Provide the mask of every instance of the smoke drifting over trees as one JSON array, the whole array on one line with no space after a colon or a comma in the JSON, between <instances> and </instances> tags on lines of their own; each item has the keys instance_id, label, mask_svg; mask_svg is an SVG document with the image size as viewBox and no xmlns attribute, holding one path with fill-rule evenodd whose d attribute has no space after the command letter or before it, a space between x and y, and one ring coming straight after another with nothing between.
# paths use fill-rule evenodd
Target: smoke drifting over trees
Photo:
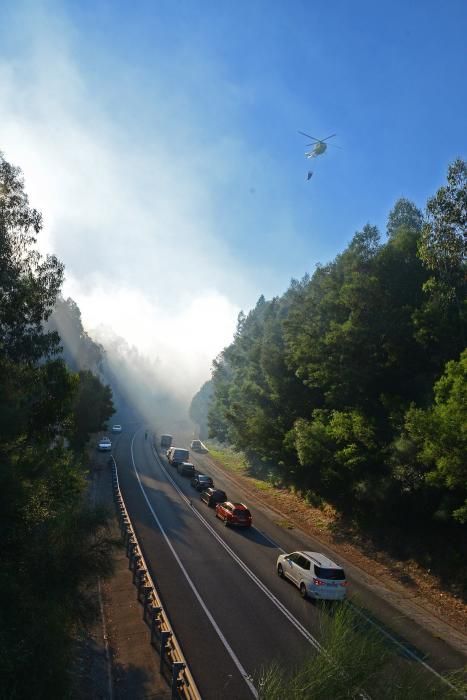
<instances>
[{"instance_id":1,"label":"smoke drifting over trees","mask_svg":"<svg viewBox=\"0 0 467 700\"><path fill-rule=\"evenodd\" d=\"M114 410L111 390L85 366L97 369L103 355L80 328L78 309L70 302L58 301L55 321L61 321L65 306L78 335L73 346L74 354L61 349L58 326L51 317L63 281L63 266L55 256L41 256L35 244L43 223L40 214L29 205L20 170L9 164L0 153L0 520L2 535L2 564L0 580L1 625L0 632L2 693L6 697L27 697L33 686L36 697L66 697L68 693L68 674L72 630L89 622L96 609L85 591L98 574L104 575L111 570L111 546L105 531L106 513L87 506L84 498L88 460L84 449L91 433L103 429Z\"/></svg>"},{"instance_id":2,"label":"smoke drifting over trees","mask_svg":"<svg viewBox=\"0 0 467 700\"><path fill-rule=\"evenodd\" d=\"M273 465L283 482L302 491L311 498L331 502L342 514L363 526L388 534L393 528L400 543L408 542L410 533L419 533L420 537L460 542L467 519L467 433L466 296L467 164L458 160L449 167L447 182L427 204L425 216L407 199L399 200L389 215L386 241L376 228L367 224L332 262L317 267L313 275L293 282L283 296L267 301L261 296L252 312L240 315L235 340L213 361L213 395L208 408L211 435ZM192 411L199 407L199 394L192 403ZM454 546L448 556L456 557ZM431 558L425 547L426 563Z\"/></svg>"}]
</instances>

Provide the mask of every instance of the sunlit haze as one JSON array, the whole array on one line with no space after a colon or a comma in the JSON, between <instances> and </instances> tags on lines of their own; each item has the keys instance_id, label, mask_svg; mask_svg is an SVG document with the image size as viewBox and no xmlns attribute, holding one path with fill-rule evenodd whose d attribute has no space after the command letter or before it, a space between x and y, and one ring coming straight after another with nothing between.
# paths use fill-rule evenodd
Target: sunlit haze
<instances>
[{"instance_id":1,"label":"sunlit haze","mask_svg":"<svg viewBox=\"0 0 467 700\"><path fill-rule=\"evenodd\" d=\"M183 3L6 2L0 10L0 148L8 160L22 168L31 203L43 212L45 226L38 242L42 251L56 253L66 266L65 296L72 296L81 308L85 329L100 340L110 331L158 364L160 374L187 401L208 377L212 360L231 340L239 311L251 309L260 294L282 294L291 278L300 276L333 257L368 220L384 229L387 213L397 197L405 195L421 206L441 182L449 161L459 154L466 110L460 86L463 2L447 2L448 22L435 2L386 4L387 17L371 3L301 3L240 3L236 10L227 3ZM305 178L308 167L299 128L321 137L337 132L336 146L313 165L314 175L309 184ZM451 108L444 111L442 91L451 92ZM360 42L358 31L364 21L366 42ZM436 71L429 63L436 45ZM436 80L446 70L442 88Z\"/></svg>"}]
</instances>

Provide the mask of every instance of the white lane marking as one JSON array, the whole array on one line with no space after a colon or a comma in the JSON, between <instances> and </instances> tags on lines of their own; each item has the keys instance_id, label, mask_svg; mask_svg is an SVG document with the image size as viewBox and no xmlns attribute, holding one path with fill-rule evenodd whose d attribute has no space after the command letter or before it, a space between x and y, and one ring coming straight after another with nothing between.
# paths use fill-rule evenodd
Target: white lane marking
<instances>
[{"instance_id":1,"label":"white lane marking","mask_svg":"<svg viewBox=\"0 0 467 700\"><path fill-rule=\"evenodd\" d=\"M225 542L197 510L193 506L190 499L188 499L167 471L161 460L159 455L152 444L151 448L155 457L166 476L183 500L187 503L194 513L211 532L224 548L265 593L275 604L277 603L283 613L297 628L317 650L325 653L323 648L319 643L271 592L256 576ZM385 636L389 639L415 661L419 663L428 671L432 673L445 684L455 691L460 692L447 679L400 642L382 627L368 617L362 612L350 601L347 602L357 613L374 626ZM285 551L264 534L258 530L268 540L284 553Z\"/></svg>"},{"instance_id":2,"label":"white lane marking","mask_svg":"<svg viewBox=\"0 0 467 700\"><path fill-rule=\"evenodd\" d=\"M223 634L205 603L175 550L167 534L155 512L148 498L136 467L133 450L134 441L137 431L133 436L130 449L133 467L136 476L142 493L150 511L181 570L192 590L194 594L212 625L224 646L249 688L254 697L258 699L258 694L255 687L251 681L249 676Z\"/></svg>"},{"instance_id":3,"label":"white lane marking","mask_svg":"<svg viewBox=\"0 0 467 700\"><path fill-rule=\"evenodd\" d=\"M184 494L162 464L156 451L152 448L155 456L167 478L182 499L191 509L193 513L210 532L213 536L231 557L271 601L276 607L315 649L322 652L323 648L318 641L304 626L267 587L253 572L245 563L223 539L211 525L197 510L192 504L190 499Z\"/></svg>"},{"instance_id":4,"label":"white lane marking","mask_svg":"<svg viewBox=\"0 0 467 700\"><path fill-rule=\"evenodd\" d=\"M286 553L286 549L285 551L278 543L273 540L263 531L258 529L259 528L254 528L262 537L268 541L276 548L284 554Z\"/></svg>"},{"instance_id":5,"label":"white lane marking","mask_svg":"<svg viewBox=\"0 0 467 700\"><path fill-rule=\"evenodd\" d=\"M210 461L210 469L216 473L221 475L221 477L226 479L235 487L245 493L248 493L243 486L238 484L231 476L222 470ZM259 533L275 547L282 553L285 554L286 552L279 544L272 539L265 533L261 530L257 528L252 528ZM263 505L256 496L249 494L252 499L261 507ZM152 444L153 451L160 463L160 457ZM199 473L205 473L206 470L202 469L203 471ZM196 464L195 465L199 472L199 470ZM165 468L161 465L164 470L165 472Z\"/></svg>"},{"instance_id":6,"label":"white lane marking","mask_svg":"<svg viewBox=\"0 0 467 700\"><path fill-rule=\"evenodd\" d=\"M390 640L406 654L415 661L419 663L427 670L435 675L440 680L447 685L453 690L461 694L457 688L449 682L449 680L439 673L422 659L414 652L404 645L381 626L366 615L352 602L348 600L348 603L355 612L380 631L384 636Z\"/></svg>"}]
</instances>

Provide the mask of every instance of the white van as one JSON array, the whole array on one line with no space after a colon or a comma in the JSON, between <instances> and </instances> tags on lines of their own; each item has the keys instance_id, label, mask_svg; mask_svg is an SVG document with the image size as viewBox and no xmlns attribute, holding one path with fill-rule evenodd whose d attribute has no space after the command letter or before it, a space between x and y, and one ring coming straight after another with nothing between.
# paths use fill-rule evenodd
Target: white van
<instances>
[{"instance_id":1,"label":"white van","mask_svg":"<svg viewBox=\"0 0 467 700\"><path fill-rule=\"evenodd\" d=\"M184 462L189 462L189 451L183 448L171 447L167 453L168 460L171 465L175 467Z\"/></svg>"},{"instance_id":2,"label":"white van","mask_svg":"<svg viewBox=\"0 0 467 700\"><path fill-rule=\"evenodd\" d=\"M163 448L169 448L171 447L173 438L172 435L166 434L162 434L160 440L160 446Z\"/></svg>"}]
</instances>

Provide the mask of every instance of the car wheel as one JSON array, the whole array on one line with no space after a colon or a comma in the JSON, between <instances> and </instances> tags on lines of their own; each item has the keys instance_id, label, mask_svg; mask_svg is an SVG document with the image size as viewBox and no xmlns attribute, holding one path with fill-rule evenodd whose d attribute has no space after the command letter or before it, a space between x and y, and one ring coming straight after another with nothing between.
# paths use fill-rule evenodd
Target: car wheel
<instances>
[{"instance_id":1,"label":"car wheel","mask_svg":"<svg viewBox=\"0 0 467 700\"><path fill-rule=\"evenodd\" d=\"M307 591L306 587L304 583L301 583L300 586L300 594L303 599L307 598Z\"/></svg>"},{"instance_id":2,"label":"car wheel","mask_svg":"<svg viewBox=\"0 0 467 700\"><path fill-rule=\"evenodd\" d=\"M284 578L284 573L283 568L281 564L280 563L277 567L277 571L278 575L280 578Z\"/></svg>"},{"instance_id":3,"label":"car wheel","mask_svg":"<svg viewBox=\"0 0 467 700\"><path fill-rule=\"evenodd\" d=\"M229 522L227 518L225 518L224 521L224 526L227 527L228 527L230 523Z\"/></svg>"}]
</instances>

